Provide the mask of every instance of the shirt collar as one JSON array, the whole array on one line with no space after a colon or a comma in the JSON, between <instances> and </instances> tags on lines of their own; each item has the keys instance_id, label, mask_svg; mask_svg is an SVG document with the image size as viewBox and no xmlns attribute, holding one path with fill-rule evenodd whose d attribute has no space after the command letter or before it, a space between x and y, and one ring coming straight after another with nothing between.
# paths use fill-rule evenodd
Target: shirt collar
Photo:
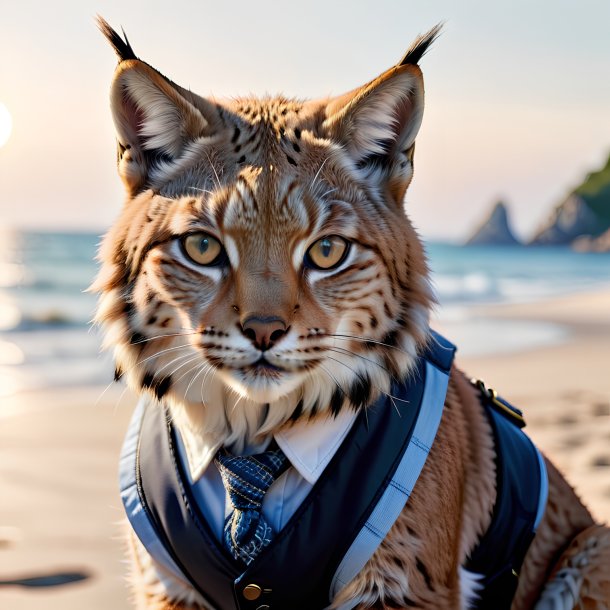
<instances>
[{"instance_id":1,"label":"shirt collar","mask_svg":"<svg viewBox=\"0 0 610 610\"><path fill-rule=\"evenodd\" d=\"M319 417L312 421L304 420L285 427L273 435L275 440L292 465L304 479L313 484L317 481L323 471L332 459L354 423L358 414L352 410L343 410L337 416ZM196 434L189 430L181 429L180 434L184 447L190 476L193 483L202 477L221 445L221 441L211 436Z\"/></svg>"}]
</instances>

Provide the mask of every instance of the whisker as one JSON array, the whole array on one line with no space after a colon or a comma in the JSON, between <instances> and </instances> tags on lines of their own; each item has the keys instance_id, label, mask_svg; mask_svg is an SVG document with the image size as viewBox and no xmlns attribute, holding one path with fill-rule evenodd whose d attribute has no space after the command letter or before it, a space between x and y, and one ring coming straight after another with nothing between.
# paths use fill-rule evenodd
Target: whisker
<instances>
[{"instance_id":1,"label":"whisker","mask_svg":"<svg viewBox=\"0 0 610 610\"><path fill-rule=\"evenodd\" d=\"M404 350L395 346L376 340L364 337L357 336L353 335L341 334L325 334L320 336L329 337L350 340L356 340L365 343L371 343L389 348L394 349L412 358L412 354L410 354Z\"/></svg>"},{"instance_id":2,"label":"whisker","mask_svg":"<svg viewBox=\"0 0 610 610\"><path fill-rule=\"evenodd\" d=\"M131 366L121 372L121 376L128 374L139 365L144 363L150 360L158 357L168 352L182 349L189 348L191 345L180 345L167 348L138 361ZM113 380L107 385L98 398L94 406L96 406L103 397L108 390L118 380ZM162 370L169 364L167 364L158 370ZM169 365L170 363L174 361L170 361Z\"/></svg>"},{"instance_id":3,"label":"whisker","mask_svg":"<svg viewBox=\"0 0 610 610\"><path fill-rule=\"evenodd\" d=\"M334 188L330 189L320 196L320 199L322 199L328 195L338 190L337 188Z\"/></svg>"},{"instance_id":4,"label":"whisker","mask_svg":"<svg viewBox=\"0 0 610 610\"><path fill-rule=\"evenodd\" d=\"M397 381L388 368L376 361L366 357L362 355L347 349L335 346L327 348L330 351L341 353L362 359L376 365L388 373L393 380Z\"/></svg>"},{"instance_id":5,"label":"whisker","mask_svg":"<svg viewBox=\"0 0 610 610\"><path fill-rule=\"evenodd\" d=\"M172 346L138 361L131 366L121 372L121 376L131 373L137 366L143 364L149 360L157 358L162 355L172 351L183 349L187 349L192 346L188 344L186 345ZM113 380L106 386L97 399L94 405L95 408L106 393L117 381ZM175 361L173 359L158 370L161 371Z\"/></svg>"},{"instance_id":6,"label":"whisker","mask_svg":"<svg viewBox=\"0 0 610 610\"><path fill-rule=\"evenodd\" d=\"M189 344L185 344L187 345L182 345L174 346L167 348L140 360L133 365L128 371L136 366L144 363L154 358L156 358L170 352L175 351L182 349L187 349L193 347Z\"/></svg>"},{"instance_id":7,"label":"whisker","mask_svg":"<svg viewBox=\"0 0 610 610\"><path fill-rule=\"evenodd\" d=\"M185 376L191 372L199 367L203 367L207 364L204 362L199 365L196 364L190 368L177 379L174 385L178 382ZM192 363L198 357L194 357L184 362L180 365L173 371L172 371L171 375L174 375L179 369ZM167 410L168 421L171 422L172 420L172 414L170 409ZM186 401L186 391L184 395Z\"/></svg>"},{"instance_id":8,"label":"whisker","mask_svg":"<svg viewBox=\"0 0 610 610\"><path fill-rule=\"evenodd\" d=\"M125 385L120 395L115 404L114 410L115 414L119 407L119 405L122 399L126 392L129 388L127 385Z\"/></svg>"},{"instance_id":9,"label":"whisker","mask_svg":"<svg viewBox=\"0 0 610 610\"><path fill-rule=\"evenodd\" d=\"M244 397L243 393L242 395L239 395L237 401L234 402L232 410L234 412L236 409L239 403Z\"/></svg>"},{"instance_id":10,"label":"whisker","mask_svg":"<svg viewBox=\"0 0 610 610\"><path fill-rule=\"evenodd\" d=\"M155 371L155 374L162 371L168 367L178 363L180 361L184 361L167 375L172 377L181 368L186 365L199 359L199 354L185 354L178 356L162 367L159 371ZM177 381L179 381L183 377L181 376Z\"/></svg>"},{"instance_id":11,"label":"whisker","mask_svg":"<svg viewBox=\"0 0 610 610\"><path fill-rule=\"evenodd\" d=\"M116 382L117 381L113 380L107 385L99 395L95 402L93 406L94 409L98 407L100 402L107 392Z\"/></svg>"},{"instance_id":12,"label":"whisker","mask_svg":"<svg viewBox=\"0 0 610 610\"><path fill-rule=\"evenodd\" d=\"M161 371L169 366L176 365L179 361L183 360L183 362L174 368L166 377L170 377L176 374L177 371L198 359L200 355L196 354L195 355L189 354L185 354L176 357L157 371L155 371L154 376L156 377ZM184 374L177 379L174 383L181 380Z\"/></svg>"},{"instance_id":13,"label":"whisker","mask_svg":"<svg viewBox=\"0 0 610 610\"><path fill-rule=\"evenodd\" d=\"M113 417L117 412L119 408L122 398L126 391L127 387L124 387L119 397L113 406L113 411L112 409Z\"/></svg>"},{"instance_id":14,"label":"whisker","mask_svg":"<svg viewBox=\"0 0 610 610\"><path fill-rule=\"evenodd\" d=\"M200 390L201 404L205 406L205 400L203 394L204 389L206 380L208 375L212 369L211 367L210 367L204 376L201 383ZM197 377L200 374L198 373Z\"/></svg>"},{"instance_id":15,"label":"whisker","mask_svg":"<svg viewBox=\"0 0 610 610\"><path fill-rule=\"evenodd\" d=\"M322 162L313 179L311 183L310 184L310 189L313 189L314 186L316 181L324 166L329 159L331 157L326 157Z\"/></svg>"},{"instance_id":16,"label":"whisker","mask_svg":"<svg viewBox=\"0 0 610 610\"><path fill-rule=\"evenodd\" d=\"M342 352L352 356L361 358L378 366L390 374L390 378L396 382L398 381L388 368L375 361L355 352L342 348L333 347L335 348L327 348L331 351L338 352ZM389 397L395 409L400 417L402 417L393 399L404 401L402 402L409 402L394 396L384 391L377 387L380 392ZM346 366L346 363L333 359L342 364ZM351 369L354 373L358 375L358 373L352 369Z\"/></svg>"},{"instance_id":17,"label":"whisker","mask_svg":"<svg viewBox=\"0 0 610 610\"><path fill-rule=\"evenodd\" d=\"M173 374L178 370L184 366L191 363L195 362L200 359L200 355L196 354L193 358L191 358L185 362L176 369ZM182 374L181 376L176 379L174 383L178 383L196 367L189 369ZM201 364L206 364L204 360ZM201 365L196 365L197 367Z\"/></svg>"},{"instance_id":18,"label":"whisker","mask_svg":"<svg viewBox=\"0 0 610 610\"><path fill-rule=\"evenodd\" d=\"M194 335L199 334L199 331L194 330L190 329L184 329L190 332L175 333L160 335L156 335L152 337L147 337L129 344L133 345L137 345L151 341L160 339L165 338L177 337L182 336L190 336Z\"/></svg>"},{"instance_id":19,"label":"whisker","mask_svg":"<svg viewBox=\"0 0 610 610\"><path fill-rule=\"evenodd\" d=\"M397 407L393 400L397 400L409 404L409 401L400 398L395 396L373 384L370 384L382 394L388 397L391 401L397 412L399 416L401 416L400 412ZM341 364L347 368L358 377L361 381L365 381L364 377L346 363L330 356L327 356L327 358Z\"/></svg>"},{"instance_id":20,"label":"whisker","mask_svg":"<svg viewBox=\"0 0 610 610\"><path fill-rule=\"evenodd\" d=\"M206 370L207 364L206 362L203 362L197 365L188 370L186 374L187 374L193 371L197 371L189 382L185 391L183 395L185 402L187 399L187 395L190 388L193 383L201 373L202 371ZM182 379L184 375L179 378ZM203 403L203 398L202 401Z\"/></svg>"},{"instance_id":21,"label":"whisker","mask_svg":"<svg viewBox=\"0 0 610 610\"><path fill-rule=\"evenodd\" d=\"M192 386L194 382L201 373L201 372L207 368L209 369L212 366L204 360L199 366L199 370L198 371L193 377L190 381L184 393L185 400L187 397L187 395L191 386Z\"/></svg>"},{"instance_id":22,"label":"whisker","mask_svg":"<svg viewBox=\"0 0 610 610\"><path fill-rule=\"evenodd\" d=\"M345 391L342 387L339 382L329 370L320 363L318 366L329 376L336 386L341 392L344 396L347 399L347 395Z\"/></svg>"},{"instance_id":23,"label":"whisker","mask_svg":"<svg viewBox=\"0 0 610 610\"><path fill-rule=\"evenodd\" d=\"M201 403L205 405L205 400L203 396L203 392L206 382L207 379L211 372L213 374L218 368L218 366L211 363L208 369L202 380L201 386L200 389Z\"/></svg>"},{"instance_id":24,"label":"whisker","mask_svg":"<svg viewBox=\"0 0 610 610\"><path fill-rule=\"evenodd\" d=\"M337 387L341 392L343 394L344 398L345 399L349 400L344 390L334 376L321 364L319 364L319 366L334 382ZM364 415L366 420L367 426L368 428L368 414L366 408L364 410Z\"/></svg>"},{"instance_id":25,"label":"whisker","mask_svg":"<svg viewBox=\"0 0 610 610\"><path fill-rule=\"evenodd\" d=\"M213 196L214 194L213 192L208 190L190 186L191 187L185 187L191 190L198 191Z\"/></svg>"},{"instance_id":26,"label":"whisker","mask_svg":"<svg viewBox=\"0 0 610 610\"><path fill-rule=\"evenodd\" d=\"M215 167L210 158L209 154L205 150L205 154L212 169L216 179L219 188L222 188L222 186L217 172Z\"/></svg>"}]
</instances>

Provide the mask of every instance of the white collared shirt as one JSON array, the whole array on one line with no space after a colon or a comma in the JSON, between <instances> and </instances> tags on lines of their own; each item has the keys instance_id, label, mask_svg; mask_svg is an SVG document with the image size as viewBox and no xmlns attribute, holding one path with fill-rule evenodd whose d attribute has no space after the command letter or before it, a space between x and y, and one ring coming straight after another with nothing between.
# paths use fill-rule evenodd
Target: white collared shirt
<instances>
[{"instance_id":1,"label":"white collared shirt","mask_svg":"<svg viewBox=\"0 0 610 610\"><path fill-rule=\"evenodd\" d=\"M271 485L263 500L262 513L275 532L279 532L298 508L333 457L355 421L358 414L351 410L344 410L336 417L321 418L313 421L298 422L276 433L274 438L292 466ZM225 520L233 510L219 472L213 460L221 444L194 438L190 435L177 433L180 458L186 467L195 497L202 512L215 535L221 541ZM258 446L255 452L264 451L265 447Z\"/></svg>"}]
</instances>

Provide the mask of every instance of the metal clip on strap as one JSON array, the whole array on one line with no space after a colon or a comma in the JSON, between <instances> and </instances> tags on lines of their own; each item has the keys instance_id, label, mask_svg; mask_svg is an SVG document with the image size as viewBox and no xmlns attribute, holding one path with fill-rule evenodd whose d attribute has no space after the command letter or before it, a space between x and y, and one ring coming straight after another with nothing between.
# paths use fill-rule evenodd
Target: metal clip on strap
<instances>
[{"instance_id":1,"label":"metal clip on strap","mask_svg":"<svg viewBox=\"0 0 610 610\"><path fill-rule=\"evenodd\" d=\"M471 383L477 387L486 401L498 411L504 415L518 427L523 429L526 425L526 423L522 411L513 406L498 395L495 389L491 388L487 388L483 380L472 378Z\"/></svg>"}]
</instances>

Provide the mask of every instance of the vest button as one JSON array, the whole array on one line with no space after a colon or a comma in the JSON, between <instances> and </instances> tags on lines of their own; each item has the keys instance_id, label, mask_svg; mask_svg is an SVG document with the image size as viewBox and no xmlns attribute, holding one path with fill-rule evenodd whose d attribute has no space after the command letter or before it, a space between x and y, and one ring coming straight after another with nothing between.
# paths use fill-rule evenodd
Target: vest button
<instances>
[{"instance_id":1,"label":"vest button","mask_svg":"<svg viewBox=\"0 0 610 610\"><path fill-rule=\"evenodd\" d=\"M249 584L243 589L242 594L246 600L251 601L257 600L261 595L262 591L261 587L255 584Z\"/></svg>"}]
</instances>

